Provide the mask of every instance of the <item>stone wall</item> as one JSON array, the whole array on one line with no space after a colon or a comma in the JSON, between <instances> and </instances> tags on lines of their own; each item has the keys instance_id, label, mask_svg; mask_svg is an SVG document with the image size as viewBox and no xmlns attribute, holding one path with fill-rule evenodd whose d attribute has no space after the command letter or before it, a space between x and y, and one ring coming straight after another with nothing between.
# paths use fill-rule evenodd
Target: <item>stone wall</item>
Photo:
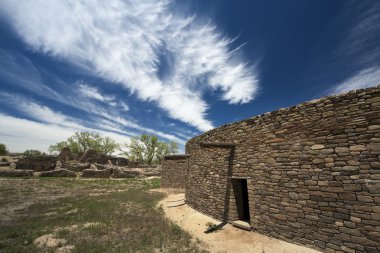
<instances>
[{"instance_id":1,"label":"stone wall","mask_svg":"<svg viewBox=\"0 0 380 253\"><path fill-rule=\"evenodd\" d=\"M184 189L186 185L187 162L188 156L186 155L168 155L170 156L165 156L162 162L161 173L161 187L166 188L180 188Z\"/></svg>"},{"instance_id":2,"label":"stone wall","mask_svg":"<svg viewBox=\"0 0 380 253\"><path fill-rule=\"evenodd\" d=\"M47 171L54 170L55 167L58 160L58 158L53 156L32 156L30 157L24 157L19 159L17 163L17 169L29 170L38 171Z\"/></svg>"},{"instance_id":3,"label":"stone wall","mask_svg":"<svg viewBox=\"0 0 380 253\"><path fill-rule=\"evenodd\" d=\"M186 202L195 209L220 220L234 220L238 218L239 208L231 182L234 178L247 180L250 223L254 231L273 237L319 249L325 252L380 252L380 86L377 87L359 90L345 94L323 98L258 116L239 122L222 126L191 139L186 145L186 153L190 155L187 175Z\"/></svg>"}]
</instances>

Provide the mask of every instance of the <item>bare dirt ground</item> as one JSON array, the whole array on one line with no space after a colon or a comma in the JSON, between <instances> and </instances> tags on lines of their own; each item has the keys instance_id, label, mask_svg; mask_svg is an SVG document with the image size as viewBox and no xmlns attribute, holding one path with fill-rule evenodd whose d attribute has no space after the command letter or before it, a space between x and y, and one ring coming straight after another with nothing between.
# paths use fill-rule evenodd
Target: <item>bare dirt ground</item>
<instances>
[{"instance_id":1,"label":"bare dirt ground","mask_svg":"<svg viewBox=\"0 0 380 253\"><path fill-rule=\"evenodd\" d=\"M196 211L184 203L184 194L172 189L158 189L157 191L167 193L167 197L159 202L168 218L195 237L201 240L206 248L211 252L219 252L238 253L242 252L263 253L317 253L318 251L269 237L253 232L246 231L236 228L229 224L225 225L221 230L208 234L204 233L207 227L206 223L220 224L220 222Z\"/></svg>"}]
</instances>

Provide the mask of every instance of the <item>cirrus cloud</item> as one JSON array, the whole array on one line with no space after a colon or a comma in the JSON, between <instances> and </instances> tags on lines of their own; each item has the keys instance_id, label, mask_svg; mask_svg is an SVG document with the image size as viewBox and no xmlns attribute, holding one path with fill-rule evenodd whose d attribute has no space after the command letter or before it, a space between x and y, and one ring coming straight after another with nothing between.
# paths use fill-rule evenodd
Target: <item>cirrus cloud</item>
<instances>
[{"instance_id":1,"label":"cirrus cloud","mask_svg":"<svg viewBox=\"0 0 380 253\"><path fill-rule=\"evenodd\" d=\"M258 78L255 67L240 57L231 47L231 40L220 33L215 26L196 17L174 11L174 1L158 0L139 1L127 0L112 0L108 1L92 0L53 0L49 1L39 0L3 0L0 9L19 35L32 49L64 60L122 86L134 93L143 101L153 101L173 118L189 124L203 131L210 129L214 125L206 118L208 106L202 95L209 90L222 90L222 99L234 104L250 102L256 96L258 87Z\"/></svg>"}]
</instances>

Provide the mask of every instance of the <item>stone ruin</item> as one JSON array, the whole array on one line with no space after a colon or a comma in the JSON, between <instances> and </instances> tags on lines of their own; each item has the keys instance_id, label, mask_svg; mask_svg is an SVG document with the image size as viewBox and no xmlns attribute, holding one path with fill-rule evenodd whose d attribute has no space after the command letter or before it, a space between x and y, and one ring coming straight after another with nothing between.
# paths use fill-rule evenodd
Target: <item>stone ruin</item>
<instances>
[{"instance_id":1,"label":"stone ruin","mask_svg":"<svg viewBox=\"0 0 380 253\"><path fill-rule=\"evenodd\" d=\"M128 159L121 157L113 157L100 154L94 150L88 150L76 156L70 153L70 149L66 148L57 156L37 156L20 158L16 166L16 170L11 169L8 171L1 171L0 176L33 176L36 171L40 177L75 177L80 176L90 178L107 178L111 177L118 178L139 177L160 176L160 167L133 166L136 164L129 164Z\"/></svg>"},{"instance_id":2,"label":"stone ruin","mask_svg":"<svg viewBox=\"0 0 380 253\"><path fill-rule=\"evenodd\" d=\"M19 159L17 163L16 169L29 170L40 172L41 171L47 171L54 170L55 167L58 160L58 157L52 156L33 156L29 157L24 157Z\"/></svg>"},{"instance_id":3,"label":"stone ruin","mask_svg":"<svg viewBox=\"0 0 380 253\"><path fill-rule=\"evenodd\" d=\"M336 96L331 96L268 113L238 122L225 125L207 132L188 141L186 145L186 169L171 160L163 162L162 175L163 186L170 186L173 180L186 190L186 203L195 209L224 223L229 222L272 237L318 249L324 252L380 252L380 86L372 88L363 89Z\"/></svg>"}]
</instances>

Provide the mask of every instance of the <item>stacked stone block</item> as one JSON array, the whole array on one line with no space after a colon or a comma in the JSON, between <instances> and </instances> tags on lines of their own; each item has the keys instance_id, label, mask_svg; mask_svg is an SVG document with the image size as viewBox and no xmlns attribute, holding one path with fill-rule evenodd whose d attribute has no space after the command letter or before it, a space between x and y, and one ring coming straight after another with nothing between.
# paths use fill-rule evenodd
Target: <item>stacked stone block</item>
<instances>
[{"instance_id":1,"label":"stacked stone block","mask_svg":"<svg viewBox=\"0 0 380 253\"><path fill-rule=\"evenodd\" d=\"M33 156L31 157L24 157L18 160L16 169L30 170L37 171L47 171L54 170L55 167L58 160L58 158L53 156Z\"/></svg>"},{"instance_id":2,"label":"stacked stone block","mask_svg":"<svg viewBox=\"0 0 380 253\"><path fill-rule=\"evenodd\" d=\"M336 96L327 97L258 116L239 122L222 126L191 139L186 145L186 152L190 157L187 177L186 202L196 209L215 218L231 220L235 219L230 177L247 177L251 225L257 232L288 241L319 249L325 252L380 252L380 86L372 88L363 89ZM235 147L207 146L201 144L206 142L211 143L234 143Z\"/></svg>"},{"instance_id":3,"label":"stacked stone block","mask_svg":"<svg viewBox=\"0 0 380 253\"><path fill-rule=\"evenodd\" d=\"M170 156L165 156L162 162L161 175L161 187L166 188L178 188L185 189L186 185L187 163L188 156L186 155L168 155Z\"/></svg>"}]
</instances>

